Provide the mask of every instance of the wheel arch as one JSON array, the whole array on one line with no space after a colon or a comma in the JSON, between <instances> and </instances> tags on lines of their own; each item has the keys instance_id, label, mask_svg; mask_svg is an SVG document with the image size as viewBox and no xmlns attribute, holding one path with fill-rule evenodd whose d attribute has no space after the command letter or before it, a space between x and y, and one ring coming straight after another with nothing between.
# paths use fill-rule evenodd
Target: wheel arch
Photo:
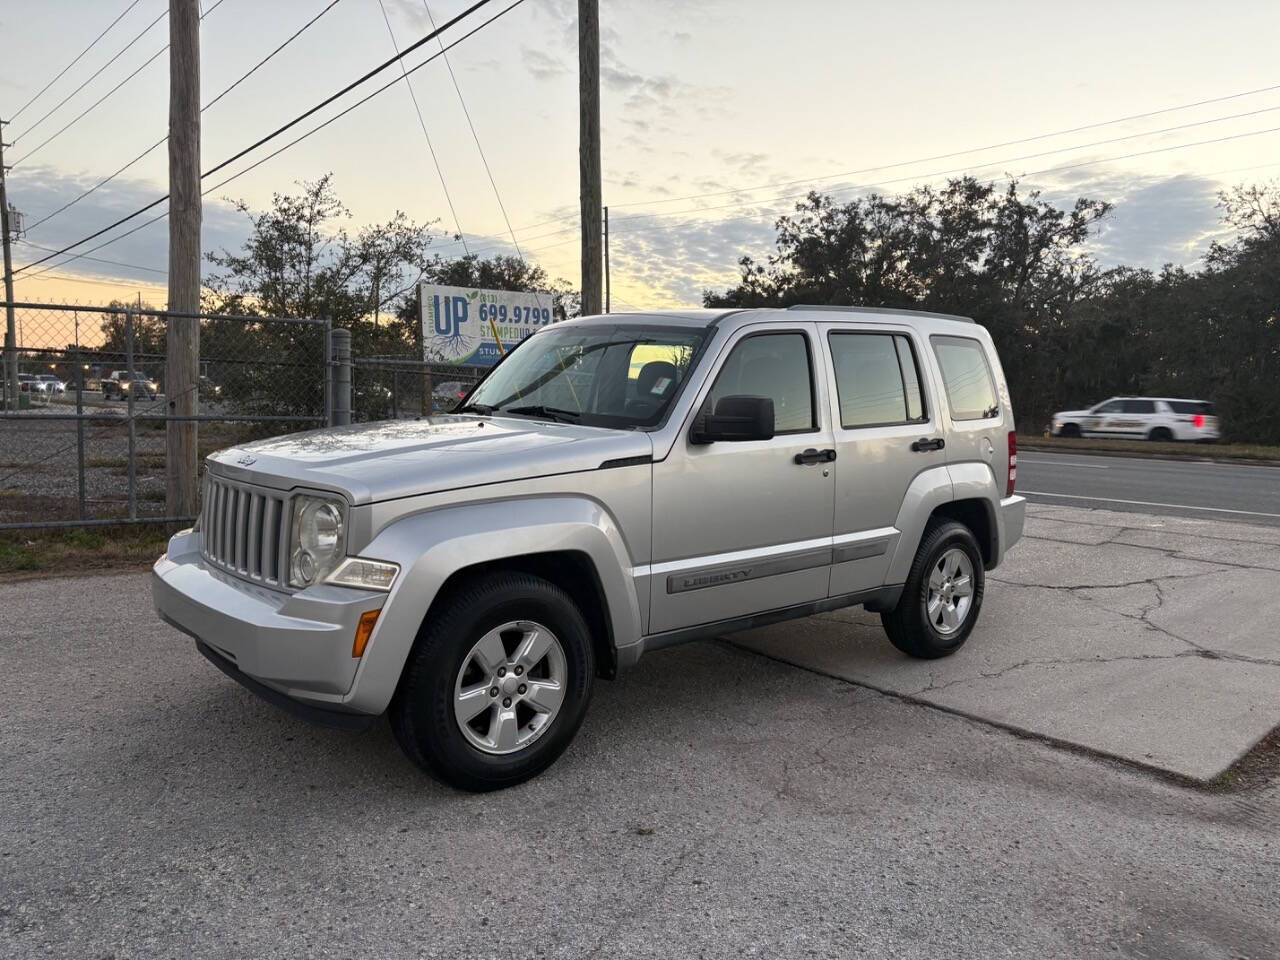
<instances>
[{"instance_id":1,"label":"wheel arch","mask_svg":"<svg viewBox=\"0 0 1280 960\"><path fill-rule=\"evenodd\" d=\"M598 656L606 668L615 661L615 647L638 639L642 632L640 606L632 574L633 562L620 528L603 505L586 497L528 497L461 505L409 515L388 525L360 552L362 556L396 562L402 570L386 602L345 701L364 712L381 713L391 700L420 627L439 599L462 578L495 569L523 570L556 583L587 607L582 610L592 628L593 643L600 643L591 617L606 625L603 637L609 646L607 656Z\"/></svg>"}]
</instances>

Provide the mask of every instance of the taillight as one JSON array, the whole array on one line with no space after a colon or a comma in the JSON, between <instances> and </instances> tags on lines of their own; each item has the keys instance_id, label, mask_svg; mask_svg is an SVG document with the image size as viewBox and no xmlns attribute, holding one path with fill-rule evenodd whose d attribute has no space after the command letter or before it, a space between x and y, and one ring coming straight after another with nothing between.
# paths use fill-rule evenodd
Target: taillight
<instances>
[{"instance_id":1,"label":"taillight","mask_svg":"<svg viewBox=\"0 0 1280 960\"><path fill-rule=\"evenodd\" d=\"M1013 496L1015 491L1017 468L1017 452L1016 433L1011 430L1008 434L1008 464L1007 475L1006 496Z\"/></svg>"},{"instance_id":2,"label":"taillight","mask_svg":"<svg viewBox=\"0 0 1280 960\"><path fill-rule=\"evenodd\" d=\"M1192 418L1192 422L1195 428L1199 429L1203 429L1207 420L1203 414L1195 414Z\"/></svg>"}]
</instances>

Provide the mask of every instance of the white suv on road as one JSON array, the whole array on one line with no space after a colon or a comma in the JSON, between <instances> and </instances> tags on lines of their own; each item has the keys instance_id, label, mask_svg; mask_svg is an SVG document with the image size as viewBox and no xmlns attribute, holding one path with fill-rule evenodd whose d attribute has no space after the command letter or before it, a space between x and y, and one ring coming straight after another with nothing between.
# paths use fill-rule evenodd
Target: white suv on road
<instances>
[{"instance_id":1,"label":"white suv on road","mask_svg":"<svg viewBox=\"0 0 1280 960\"><path fill-rule=\"evenodd\" d=\"M1161 441L1190 441L1213 442L1219 439L1219 422L1210 403L1199 400L1143 397L1113 397L1089 409L1057 412L1052 416L1052 435L1064 437L1123 437Z\"/></svg>"}]
</instances>

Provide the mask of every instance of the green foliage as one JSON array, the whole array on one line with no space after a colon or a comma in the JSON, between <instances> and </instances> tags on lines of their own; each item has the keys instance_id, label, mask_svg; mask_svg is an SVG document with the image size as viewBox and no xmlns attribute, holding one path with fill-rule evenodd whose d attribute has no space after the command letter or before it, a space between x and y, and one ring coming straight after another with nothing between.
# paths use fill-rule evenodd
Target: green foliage
<instances>
[{"instance_id":1,"label":"green foliage","mask_svg":"<svg viewBox=\"0 0 1280 960\"><path fill-rule=\"evenodd\" d=\"M874 195L842 204L815 192L777 223L777 251L763 263L744 256L738 285L722 293L705 292L707 306L787 305L801 303L904 307L967 315L986 325L997 342L1021 424L1035 430L1056 409L1080 407L1117 393L1169 394L1215 402L1230 439L1280 442L1280 189L1244 186L1221 196L1224 219L1239 232L1234 242L1212 245L1202 270L1192 273L1179 268L1102 270L1084 248L1092 230L1110 212L1107 204L1082 198L1065 211L1032 194L1021 197L1016 181L1003 190L963 177L938 190L926 187L898 197Z\"/></svg>"}]
</instances>

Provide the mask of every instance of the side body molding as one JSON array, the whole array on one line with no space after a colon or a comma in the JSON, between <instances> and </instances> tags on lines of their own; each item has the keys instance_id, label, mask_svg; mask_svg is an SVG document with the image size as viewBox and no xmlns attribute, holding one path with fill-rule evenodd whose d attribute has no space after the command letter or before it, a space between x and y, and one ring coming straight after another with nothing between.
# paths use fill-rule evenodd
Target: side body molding
<instances>
[{"instance_id":1,"label":"side body molding","mask_svg":"<svg viewBox=\"0 0 1280 960\"><path fill-rule=\"evenodd\" d=\"M923 471L914 478L906 491L895 525L901 533L886 575L885 584L901 584L905 582L924 532L928 519L935 508L953 499L953 486L951 476L946 465L940 465Z\"/></svg>"},{"instance_id":2,"label":"side body molding","mask_svg":"<svg viewBox=\"0 0 1280 960\"><path fill-rule=\"evenodd\" d=\"M633 643L642 633L640 610L632 576L633 561L617 524L600 503L583 497L551 496L519 498L445 507L407 516L387 526L361 551L361 556L397 562L402 570L385 605L345 701L355 710L381 714L390 701L424 616L445 581L456 571L475 564L535 553L574 551L585 554L595 566L608 608L615 645Z\"/></svg>"}]
</instances>

